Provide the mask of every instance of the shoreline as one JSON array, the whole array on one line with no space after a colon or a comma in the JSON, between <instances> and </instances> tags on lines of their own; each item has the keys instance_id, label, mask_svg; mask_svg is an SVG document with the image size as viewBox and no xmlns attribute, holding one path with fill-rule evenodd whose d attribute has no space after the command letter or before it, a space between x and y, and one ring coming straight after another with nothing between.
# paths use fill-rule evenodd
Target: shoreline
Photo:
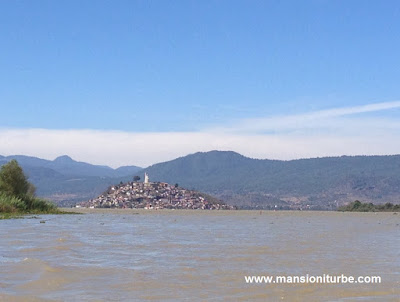
<instances>
[{"instance_id":1,"label":"shoreline","mask_svg":"<svg viewBox=\"0 0 400 302\"><path fill-rule=\"evenodd\" d=\"M327 215L337 215L346 216L348 213L364 215L397 215L397 212L352 212L330 211L309 211L287 210L276 211L270 210L241 210L243 209L235 210L207 210L185 209L151 209L109 208L59 208L60 211L65 212L84 214L128 214L132 215L143 214L191 214L197 214L202 215L206 214L219 215L223 214L225 215L230 214L235 215L252 214L257 216L270 215L283 215L287 214L304 215L308 213L323 213Z\"/></svg>"}]
</instances>

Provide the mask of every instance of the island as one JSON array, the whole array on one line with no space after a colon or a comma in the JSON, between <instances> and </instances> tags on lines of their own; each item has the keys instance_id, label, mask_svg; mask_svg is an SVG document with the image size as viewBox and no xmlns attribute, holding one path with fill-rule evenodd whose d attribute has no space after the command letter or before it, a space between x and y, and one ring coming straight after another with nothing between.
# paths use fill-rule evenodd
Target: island
<instances>
[{"instance_id":1,"label":"island","mask_svg":"<svg viewBox=\"0 0 400 302\"><path fill-rule=\"evenodd\" d=\"M85 202L78 203L75 207L100 208L107 208L160 209L188 209L211 210L233 210L237 208L227 204L209 195L193 190L182 188L177 184L173 185L163 182L150 182L147 173L143 182L133 181L109 187L105 192L96 198Z\"/></svg>"}]
</instances>

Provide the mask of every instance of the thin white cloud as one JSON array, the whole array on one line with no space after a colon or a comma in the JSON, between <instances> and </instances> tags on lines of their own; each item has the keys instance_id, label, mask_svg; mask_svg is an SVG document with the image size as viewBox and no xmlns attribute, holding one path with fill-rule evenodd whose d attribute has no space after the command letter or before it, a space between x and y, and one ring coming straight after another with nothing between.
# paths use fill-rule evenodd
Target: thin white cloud
<instances>
[{"instance_id":1,"label":"thin white cloud","mask_svg":"<svg viewBox=\"0 0 400 302\"><path fill-rule=\"evenodd\" d=\"M392 109L400 108L400 101L393 101L391 102L384 102L364 105L351 107L337 108L325 110L318 111L303 115L312 118L318 118L335 117L362 113L373 112Z\"/></svg>"},{"instance_id":2,"label":"thin white cloud","mask_svg":"<svg viewBox=\"0 0 400 302\"><path fill-rule=\"evenodd\" d=\"M194 132L162 132L140 133L117 131L85 130L18 129L0 129L0 155L22 154L52 159L65 153L77 160L98 164L104 164L116 167L123 165L138 165L143 167L199 151L222 150L232 150L247 156L256 158L289 159L327 156L356 155L360 154L369 155L400 154L400 122L396 119L367 117L354 114L400 108L400 102L389 102L355 107L331 109L304 114L242 121L231 127L223 127Z\"/></svg>"},{"instance_id":3,"label":"thin white cloud","mask_svg":"<svg viewBox=\"0 0 400 302\"><path fill-rule=\"evenodd\" d=\"M361 106L338 108L323 110L302 114L245 119L237 121L233 124L220 127L217 130L223 132L243 133L268 132L281 133L289 131L293 131L298 132L307 129L314 129L318 131L325 129L343 129L345 133L367 125L372 129L373 126L392 128L399 128L399 122L387 119L366 117L360 118L357 114L387 110L400 108L400 101L388 102L370 104Z\"/></svg>"}]
</instances>

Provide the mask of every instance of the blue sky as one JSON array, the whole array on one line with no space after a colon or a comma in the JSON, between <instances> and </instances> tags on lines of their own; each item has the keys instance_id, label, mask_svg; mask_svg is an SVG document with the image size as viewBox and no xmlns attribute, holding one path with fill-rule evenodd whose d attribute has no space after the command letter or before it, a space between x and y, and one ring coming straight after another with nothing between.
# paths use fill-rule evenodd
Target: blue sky
<instances>
[{"instance_id":1,"label":"blue sky","mask_svg":"<svg viewBox=\"0 0 400 302\"><path fill-rule=\"evenodd\" d=\"M194 152L215 149L230 149L252 157L281 159L346 154L387 154L400 153L400 146L396 143L399 127L400 101L400 3L396 1L314 1L4 1L0 2L0 154L27 154L47 158L68 154L77 159L115 166L126 164L146 165ZM107 144L111 137L116 150L105 152L89 148L88 142ZM332 112L338 108L352 113L324 116L324 112ZM373 103L373 111L361 109ZM60 142L53 137L64 137Z\"/></svg>"}]
</instances>

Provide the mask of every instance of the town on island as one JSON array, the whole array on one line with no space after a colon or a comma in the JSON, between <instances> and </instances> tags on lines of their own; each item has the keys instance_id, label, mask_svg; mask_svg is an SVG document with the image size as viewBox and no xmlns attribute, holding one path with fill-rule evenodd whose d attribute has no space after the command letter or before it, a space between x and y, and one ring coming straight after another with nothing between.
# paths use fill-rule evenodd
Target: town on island
<instances>
[{"instance_id":1,"label":"town on island","mask_svg":"<svg viewBox=\"0 0 400 302\"><path fill-rule=\"evenodd\" d=\"M192 190L185 189L178 186L178 184L173 185L163 182L150 182L148 174L145 172L144 182L139 182L140 177L135 177L134 181L112 186L108 188L106 192L94 199L76 204L76 207L97 208L111 208L156 209L188 209L211 210L232 210L236 208L208 195Z\"/></svg>"}]
</instances>

